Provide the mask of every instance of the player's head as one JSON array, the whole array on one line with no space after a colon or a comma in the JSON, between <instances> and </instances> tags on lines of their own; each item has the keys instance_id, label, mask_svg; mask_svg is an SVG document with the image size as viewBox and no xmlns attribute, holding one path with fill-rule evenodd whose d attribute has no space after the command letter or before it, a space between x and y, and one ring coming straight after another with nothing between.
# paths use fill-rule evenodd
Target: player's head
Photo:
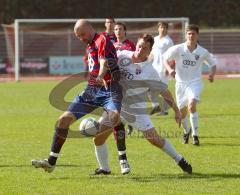
<instances>
[{"instance_id":1,"label":"player's head","mask_svg":"<svg viewBox=\"0 0 240 195\"><path fill-rule=\"evenodd\" d=\"M192 24L191 24L187 26L186 31L186 38L187 42L191 42L196 43L198 42L199 34L199 29L198 25Z\"/></svg>"},{"instance_id":2,"label":"player's head","mask_svg":"<svg viewBox=\"0 0 240 195\"><path fill-rule=\"evenodd\" d=\"M118 23L115 23L114 29L114 33L117 38L120 39L125 39L126 35L126 33L127 29L125 24L120 22L116 22Z\"/></svg>"},{"instance_id":3,"label":"player's head","mask_svg":"<svg viewBox=\"0 0 240 195\"><path fill-rule=\"evenodd\" d=\"M108 34L112 34L114 29L115 22L114 18L106 18L105 21L105 25L106 31Z\"/></svg>"},{"instance_id":4,"label":"player's head","mask_svg":"<svg viewBox=\"0 0 240 195\"><path fill-rule=\"evenodd\" d=\"M154 43L154 38L149 34L142 34L138 39L136 46L135 54L134 52L135 57L145 59L148 57L152 49L152 47Z\"/></svg>"},{"instance_id":5,"label":"player's head","mask_svg":"<svg viewBox=\"0 0 240 195\"><path fill-rule=\"evenodd\" d=\"M159 35L163 36L167 35L168 31L168 23L166 22L159 22L158 25L158 29Z\"/></svg>"},{"instance_id":6,"label":"player's head","mask_svg":"<svg viewBox=\"0 0 240 195\"><path fill-rule=\"evenodd\" d=\"M95 32L92 26L88 21L83 19L79 19L76 23L74 27L74 32L77 38L78 38L83 42L87 44L91 43L92 40L95 33Z\"/></svg>"}]
</instances>

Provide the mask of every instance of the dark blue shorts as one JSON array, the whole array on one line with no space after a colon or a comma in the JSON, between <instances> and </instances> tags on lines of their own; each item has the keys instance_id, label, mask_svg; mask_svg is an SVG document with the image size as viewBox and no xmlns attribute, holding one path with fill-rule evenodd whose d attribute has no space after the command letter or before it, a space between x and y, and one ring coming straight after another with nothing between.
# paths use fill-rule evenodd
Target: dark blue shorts
<instances>
[{"instance_id":1,"label":"dark blue shorts","mask_svg":"<svg viewBox=\"0 0 240 195\"><path fill-rule=\"evenodd\" d=\"M84 91L80 94L75 97L73 101L69 106L67 110L71 112L78 119L100 107L103 107L106 111L113 110L118 110L120 113L121 107L122 95L122 91L121 86L117 83L113 84L110 85L107 90L103 87L90 86L88 85Z\"/></svg>"}]
</instances>

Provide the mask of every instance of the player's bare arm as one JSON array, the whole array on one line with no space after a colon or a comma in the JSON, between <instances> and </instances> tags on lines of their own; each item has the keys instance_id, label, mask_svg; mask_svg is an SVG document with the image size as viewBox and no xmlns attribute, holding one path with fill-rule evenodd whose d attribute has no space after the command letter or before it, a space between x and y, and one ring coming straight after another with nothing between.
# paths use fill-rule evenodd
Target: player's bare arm
<instances>
[{"instance_id":1,"label":"player's bare arm","mask_svg":"<svg viewBox=\"0 0 240 195\"><path fill-rule=\"evenodd\" d=\"M101 58L99 61L100 67L98 77L96 79L96 83L99 83L97 84L104 86L107 90L107 84L105 80L104 81L104 77L106 73L108 68L107 67L108 63L106 59L105 58Z\"/></svg>"},{"instance_id":2,"label":"player's bare arm","mask_svg":"<svg viewBox=\"0 0 240 195\"><path fill-rule=\"evenodd\" d=\"M216 73L216 65L212 67L208 77L208 79L210 82L214 82L214 78Z\"/></svg>"},{"instance_id":3,"label":"player's bare arm","mask_svg":"<svg viewBox=\"0 0 240 195\"><path fill-rule=\"evenodd\" d=\"M168 104L170 106L171 106L175 113L175 119L176 121L179 125L180 128L181 122L181 113L178 108L171 93L167 88L166 90L160 93L165 100Z\"/></svg>"},{"instance_id":4,"label":"player's bare arm","mask_svg":"<svg viewBox=\"0 0 240 195\"><path fill-rule=\"evenodd\" d=\"M168 60L164 61L164 65L169 75L173 77L174 78L175 78L175 74L176 74L174 67L173 65L172 67L172 63L174 62L170 61L166 61Z\"/></svg>"}]
</instances>

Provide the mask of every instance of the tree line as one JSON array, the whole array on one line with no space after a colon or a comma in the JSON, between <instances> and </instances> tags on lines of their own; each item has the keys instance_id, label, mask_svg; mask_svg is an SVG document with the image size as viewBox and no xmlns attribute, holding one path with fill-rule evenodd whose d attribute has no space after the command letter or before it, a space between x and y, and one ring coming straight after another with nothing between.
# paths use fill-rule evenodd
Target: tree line
<instances>
[{"instance_id":1,"label":"tree line","mask_svg":"<svg viewBox=\"0 0 240 195\"><path fill-rule=\"evenodd\" d=\"M15 19L26 18L30 19L37 18L103 18L107 17L126 18L172 17L189 17L191 22L196 24L203 25L210 27L240 27L240 0L147 0L122 0L118 1L110 0L47 0L0 0L0 23L11 24Z\"/></svg>"}]
</instances>

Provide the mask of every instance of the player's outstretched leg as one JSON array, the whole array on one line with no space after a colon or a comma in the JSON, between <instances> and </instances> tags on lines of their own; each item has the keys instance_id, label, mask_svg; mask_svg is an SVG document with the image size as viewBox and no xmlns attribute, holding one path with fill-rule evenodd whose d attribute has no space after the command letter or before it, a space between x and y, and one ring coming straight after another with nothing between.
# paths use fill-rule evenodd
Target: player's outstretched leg
<instances>
[{"instance_id":1,"label":"player's outstretched leg","mask_svg":"<svg viewBox=\"0 0 240 195\"><path fill-rule=\"evenodd\" d=\"M95 153L99 166L92 175L98 175L102 174L107 175L111 173L109 166L108 157L108 151L106 143L104 143L104 144L96 146L95 144Z\"/></svg>"},{"instance_id":2,"label":"player's outstretched leg","mask_svg":"<svg viewBox=\"0 0 240 195\"><path fill-rule=\"evenodd\" d=\"M170 142L168 140L164 139L161 138L158 134L154 128L144 131L144 135L147 140L153 145L159 148L165 153L171 157L171 158L175 160L175 161L180 167L183 171L188 173L191 174L192 172L192 168L190 164L179 154L177 152Z\"/></svg>"},{"instance_id":3,"label":"player's outstretched leg","mask_svg":"<svg viewBox=\"0 0 240 195\"><path fill-rule=\"evenodd\" d=\"M56 127L55 132L52 143L51 151L49 156L48 159L41 159L39 160L35 159L31 161L33 166L36 168L43 168L46 172L50 172L49 173L53 171L55 167L57 159L59 156L59 155L61 148L65 141L68 133L68 129L63 129Z\"/></svg>"},{"instance_id":4,"label":"player's outstretched leg","mask_svg":"<svg viewBox=\"0 0 240 195\"><path fill-rule=\"evenodd\" d=\"M110 135L111 135L112 131L113 130L109 129L96 135L93 139L95 149L95 153L96 157L99 167L92 173L89 175L107 175L111 173L108 160L108 152L107 145L105 142Z\"/></svg>"},{"instance_id":5,"label":"player's outstretched leg","mask_svg":"<svg viewBox=\"0 0 240 195\"><path fill-rule=\"evenodd\" d=\"M53 137L50 155L49 155L48 159L41 159L39 160L35 159L31 161L32 165L36 168L41 168L50 173L54 170L56 163L57 159L59 156L60 151L63 145L64 144L68 134L68 129L70 125L75 119L75 118L70 112L66 112L62 115L61 115L55 128L55 132Z\"/></svg>"},{"instance_id":6,"label":"player's outstretched leg","mask_svg":"<svg viewBox=\"0 0 240 195\"><path fill-rule=\"evenodd\" d=\"M183 157L179 154L177 152L173 146L168 140L164 139L164 146L162 148L163 151L168 155L175 160L175 161L180 167L183 171L188 173L191 174L192 172L192 166L186 161L184 157Z\"/></svg>"}]
</instances>

